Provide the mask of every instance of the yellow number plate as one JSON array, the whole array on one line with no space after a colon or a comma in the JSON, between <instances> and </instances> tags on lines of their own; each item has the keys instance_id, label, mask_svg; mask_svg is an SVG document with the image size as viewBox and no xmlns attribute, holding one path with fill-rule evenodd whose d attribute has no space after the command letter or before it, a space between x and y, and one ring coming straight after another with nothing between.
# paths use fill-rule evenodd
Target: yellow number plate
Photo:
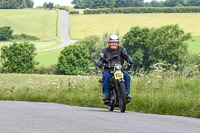
<instances>
[{"instance_id":1,"label":"yellow number plate","mask_svg":"<svg viewBox=\"0 0 200 133\"><path fill-rule=\"evenodd\" d=\"M114 74L115 79L123 79L124 76L122 72L118 70L116 70L116 72Z\"/></svg>"}]
</instances>

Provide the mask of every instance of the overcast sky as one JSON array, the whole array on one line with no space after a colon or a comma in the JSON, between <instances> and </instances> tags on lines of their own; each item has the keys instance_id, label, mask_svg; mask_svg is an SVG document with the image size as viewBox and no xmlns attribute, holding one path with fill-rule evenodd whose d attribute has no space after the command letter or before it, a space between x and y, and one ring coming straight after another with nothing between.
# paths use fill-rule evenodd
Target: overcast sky
<instances>
[{"instance_id":1,"label":"overcast sky","mask_svg":"<svg viewBox=\"0 0 200 133\"><path fill-rule=\"evenodd\" d=\"M61 5L65 5L72 6L71 3L72 0L33 0L34 2L34 7L41 5L43 5L44 2L51 2L55 4L56 5L57 4ZM143 1L148 2L153 1L151 0L145 0ZM160 0L158 0L158 1L159 1Z\"/></svg>"}]
</instances>

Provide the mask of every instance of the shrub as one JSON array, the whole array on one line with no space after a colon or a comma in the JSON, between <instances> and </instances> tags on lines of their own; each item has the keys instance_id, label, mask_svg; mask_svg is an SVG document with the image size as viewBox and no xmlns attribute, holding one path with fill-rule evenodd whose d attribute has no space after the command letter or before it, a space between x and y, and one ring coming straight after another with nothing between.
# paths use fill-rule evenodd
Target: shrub
<instances>
[{"instance_id":1,"label":"shrub","mask_svg":"<svg viewBox=\"0 0 200 133\"><path fill-rule=\"evenodd\" d=\"M164 26L160 28L154 29L145 28L133 27L129 32L125 34L122 40L123 45L126 49L128 53L136 63L137 68L145 67L146 70L150 68L150 66L156 63L160 62L174 64L180 64L185 54L187 54L187 46L184 42L191 38L191 36L189 33L185 34L183 30L178 27L180 26L176 25L170 25L168 26Z\"/></svg>"},{"instance_id":2,"label":"shrub","mask_svg":"<svg viewBox=\"0 0 200 133\"><path fill-rule=\"evenodd\" d=\"M0 55L1 60L0 60L3 67L3 72L16 73L32 73L33 70L38 63L34 59L36 55L35 51L36 51L34 44L30 44L27 42L22 43L18 43L14 42L15 43L8 45L10 46L3 46L0 51L1 53L1 57Z\"/></svg>"},{"instance_id":3,"label":"shrub","mask_svg":"<svg viewBox=\"0 0 200 133\"><path fill-rule=\"evenodd\" d=\"M57 5L55 6L54 7L54 8L62 10L65 10L69 12L73 12L75 9L73 7L69 6L63 6Z\"/></svg>"},{"instance_id":4,"label":"shrub","mask_svg":"<svg viewBox=\"0 0 200 133\"><path fill-rule=\"evenodd\" d=\"M96 66L97 60L98 62L99 55L102 49L108 46L108 39L109 35L110 34L106 33L101 37L103 38L99 39L99 41L95 43L94 47L95 49L93 53L92 51L91 57L91 61L92 65Z\"/></svg>"},{"instance_id":5,"label":"shrub","mask_svg":"<svg viewBox=\"0 0 200 133\"><path fill-rule=\"evenodd\" d=\"M95 45L100 39L98 36L94 35L86 37L84 39L80 41L80 43L84 43L89 50L89 51L90 57L92 53L95 52L96 46Z\"/></svg>"},{"instance_id":6,"label":"shrub","mask_svg":"<svg viewBox=\"0 0 200 133\"><path fill-rule=\"evenodd\" d=\"M71 45L70 45L64 48L64 50L62 50L60 56L58 60L58 68L59 70L62 74L73 75L88 73L89 71L89 51L85 45L86 44L76 43Z\"/></svg>"},{"instance_id":7,"label":"shrub","mask_svg":"<svg viewBox=\"0 0 200 133\"><path fill-rule=\"evenodd\" d=\"M34 36L23 34L20 35L13 35L12 38L14 40L26 40L24 41L29 40L39 40L41 39L35 36Z\"/></svg>"},{"instance_id":8,"label":"shrub","mask_svg":"<svg viewBox=\"0 0 200 133\"><path fill-rule=\"evenodd\" d=\"M60 74L60 73L56 64L54 65L52 65L48 67L40 66L42 67L35 68L33 73L36 74Z\"/></svg>"},{"instance_id":9,"label":"shrub","mask_svg":"<svg viewBox=\"0 0 200 133\"><path fill-rule=\"evenodd\" d=\"M184 56L182 63L177 67L181 68L179 70L184 73L184 75L192 77L192 76L199 75L200 69L200 55L188 53L186 56Z\"/></svg>"},{"instance_id":10,"label":"shrub","mask_svg":"<svg viewBox=\"0 0 200 133\"><path fill-rule=\"evenodd\" d=\"M70 11L70 14L79 14L79 11Z\"/></svg>"},{"instance_id":11,"label":"shrub","mask_svg":"<svg viewBox=\"0 0 200 133\"><path fill-rule=\"evenodd\" d=\"M5 27L0 27L0 41L6 41L11 39L12 37L13 30L12 30L10 26L3 26Z\"/></svg>"}]
</instances>

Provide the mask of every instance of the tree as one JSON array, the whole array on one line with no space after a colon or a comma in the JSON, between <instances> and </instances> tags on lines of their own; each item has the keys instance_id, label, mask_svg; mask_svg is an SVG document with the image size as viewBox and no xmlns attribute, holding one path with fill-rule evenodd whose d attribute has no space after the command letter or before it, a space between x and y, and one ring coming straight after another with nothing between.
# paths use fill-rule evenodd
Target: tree
<instances>
[{"instance_id":1,"label":"tree","mask_svg":"<svg viewBox=\"0 0 200 133\"><path fill-rule=\"evenodd\" d=\"M99 55L102 49L108 46L108 41L109 35L110 34L106 33L100 38L102 39L97 40L99 41L95 43L94 46L95 49L93 53L92 51L91 58L91 64L95 66L96 66L97 60L98 62Z\"/></svg>"},{"instance_id":2,"label":"tree","mask_svg":"<svg viewBox=\"0 0 200 133\"><path fill-rule=\"evenodd\" d=\"M26 0L27 6L29 8L33 8L34 2L31 0Z\"/></svg>"},{"instance_id":3,"label":"tree","mask_svg":"<svg viewBox=\"0 0 200 133\"><path fill-rule=\"evenodd\" d=\"M98 36L94 35L86 37L84 39L79 42L86 45L85 46L88 48L89 52L90 57L92 53L95 52L96 46L95 45L100 39Z\"/></svg>"},{"instance_id":4,"label":"tree","mask_svg":"<svg viewBox=\"0 0 200 133\"><path fill-rule=\"evenodd\" d=\"M38 63L34 59L36 55L35 51L36 51L34 44L30 44L27 42L22 43L18 43L14 42L14 43L8 46L3 46L1 49L1 60L0 60L3 67L4 72L15 73L32 73L33 70Z\"/></svg>"},{"instance_id":5,"label":"tree","mask_svg":"<svg viewBox=\"0 0 200 133\"><path fill-rule=\"evenodd\" d=\"M150 5L151 3L151 7L163 7L164 6L162 1L160 2L156 1L158 0L155 0L151 1Z\"/></svg>"},{"instance_id":6,"label":"tree","mask_svg":"<svg viewBox=\"0 0 200 133\"><path fill-rule=\"evenodd\" d=\"M7 41L11 39L12 37L13 29L12 31L11 27L7 26L3 27L0 27L0 41Z\"/></svg>"},{"instance_id":7,"label":"tree","mask_svg":"<svg viewBox=\"0 0 200 133\"><path fill-rule=\"evenodd\" d=\"M77 43L70 45L64 48L64 50L62 50L60 56L58 60L58 64L57 65L59 70L62 74L73 75L81 74L89 72L89 63L90 65L89 58L89 51L86 47L85 44Z\"/></svg>"},{"instance_id":8,"label":"tree","mask_svg":"<svg viewBox=\"0 0 200 133\"><path fill-rule=\"evenodd\" d=\"M50 2L49 3L45 2L43 5L44 8L47 8L52 9L54 6L54 4Z\"/></svg>"},{"instance_id":9,"label":"tree","mask_svg":"<svg viewBox=\"0 0 200 133\"><path fill-rule=\"evenodd\" d=\"M77 9L81 8L81 0L74 0L70 3L76 6L73 7Z\"/></svg>"},{"instance_id":10,"label":"tree","mask_svg":"<svg viewBox=\"0 0 200 133\"><path fill-rule=\"evenodd\" d=\"M161 62L173 64L180 64L184 56L187 52L187 46L185 42L191 38L191 36L189 33L185 34L183 30L178 27L180 26L176 25L170 25L168 26L164 26L160 28L155 29L143 28L135 27L131 28L129 32L125 34L122 40L123 45L126 49L128 53L136 63L137 68L143 67L147 70L151 68L149 67L156 63Z\"/></svg>"},{"instance_id":11,"label":"tree","mask_svg":"<svg viewBox=\"0 0 200 133\"><path fill-rule=\"evenodd\" d=\"M13 9L28 8L33 8L33 4L34 4L33 0L0 0L0 8L3 9Z\"/></svg>"},{"instance_id":12,"label":"tree","mask_svg":"<svg viewBox=\"0 0 200 133\"><path fill-rule=\"evenodd\" d=\"M72 3L74 6L75 4L74 8L93 8L91 9L98 8L111 8L111 9L115 7L140 7L144 5L144 0L73 0Z\"/></svg>"},{"instance_id":13,"label":"tree","mask_svg":"<svg viewBox=\"0 0 200 133\"><path fill-rule=\"evenodd\" d=\"M110 9L111 7L111 12L113 12L113 7L114 9L116 2L115 4L115 0L111 0L111 5Z\"/></svg>"}]
</instances>

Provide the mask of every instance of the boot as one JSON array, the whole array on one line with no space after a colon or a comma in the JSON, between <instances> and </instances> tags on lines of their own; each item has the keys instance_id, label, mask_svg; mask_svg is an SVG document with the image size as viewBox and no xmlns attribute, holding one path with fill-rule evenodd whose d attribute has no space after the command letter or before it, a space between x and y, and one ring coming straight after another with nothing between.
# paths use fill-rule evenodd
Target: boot
<instances>
[{"instance_id":1,"label":"boot","mask_svg":"<svg viewBox=\"0 0 200 133\"><path fill-rule=\"evenodd\" d=\"M126 95L127 101L128 104L130 102L132 98L131 99L131 95L130 97L127 93Z\"/></svg>"},{"instance_id":2,"label":"boot","mask_svg":"<svg viewBox=\"0 0 200 133\"><path fill-rule=\"evenodd\" d=\"M105 94L103 100L104 101L109 101L111 98L111 94Z\"/></svg>"}]
</instances>

